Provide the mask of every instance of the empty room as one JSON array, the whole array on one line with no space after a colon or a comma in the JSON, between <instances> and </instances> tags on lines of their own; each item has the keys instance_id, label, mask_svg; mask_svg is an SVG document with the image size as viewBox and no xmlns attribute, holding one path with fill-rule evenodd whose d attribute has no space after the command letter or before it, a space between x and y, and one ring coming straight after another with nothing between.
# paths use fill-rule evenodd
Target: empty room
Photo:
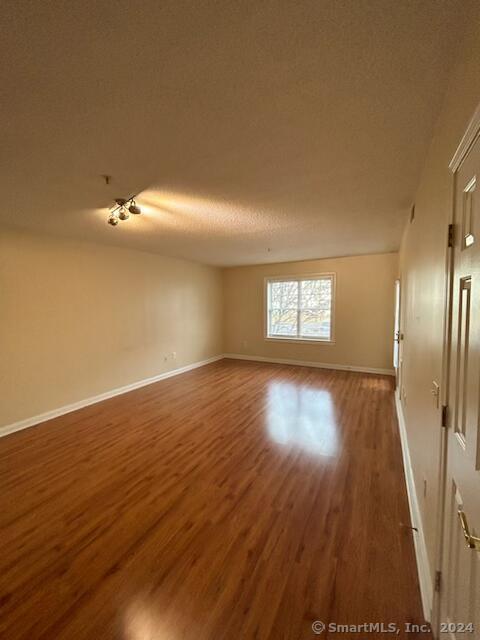
<instances>
[{"instance_id":1,"label":"empty room","mask_svg":"<svg viewBox=\"0 0 480 640\"><path fill-rule=\"evenodd\" d=\"M480 639L480 202L475 185L480 166L480 5L477 0L309 0L287 1L139 0L4 0L0 14L2 36L0 298L0 638L7 640L358 640L393 637L432 640Z\"/></svg>"}]
</instances>

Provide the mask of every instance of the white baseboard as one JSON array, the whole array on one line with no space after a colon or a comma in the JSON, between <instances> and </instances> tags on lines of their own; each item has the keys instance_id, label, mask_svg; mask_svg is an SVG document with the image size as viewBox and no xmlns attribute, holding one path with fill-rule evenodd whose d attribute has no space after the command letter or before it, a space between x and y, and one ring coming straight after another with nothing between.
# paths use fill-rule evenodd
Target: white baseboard
<instances>
[{"instance_id":1,"label":"white baseboard","mask_svg":"<svg viewBox=\"0 0 480 640\"><path fill-rule=\"evenodd\" d=\"M225 358L265 362L320 368L390 375L394 374L394 370L331 364L283 359L269 358L258 356L248 356L240 354L220 354L220 355L179 368L117 388L35 416L30 417L8 425L0 426L0 437L40 424L46 421L127 392L194 369L219 360Z\"/></svg>"},{"instance_id":2,"label":"white baseboard","mask_svg":"<svg viewBox=\"0 0 480 640\"><path fill-rule=\"evenodd\" d=\"M389 375L394 375L394 369L388 369L364 367L353 365L346 365L314 362L294 360L289 359L273 358L267 357L230 353L224 354L224 358L264 362L278 364L283 364L318 368L348 371Z\"/></svg>"},{"instance_id":3,"label":"white baseboard","mask_svg":"<svg viewBox=\"0 0 480 640\"><path fill-rule=\"evenodd\" d=\"M417 531L413 530L413 535L420 588L424 615L426 620L430 622L433 602L433 585L426 545L424 531L415 484L408 444L406 426L402 406L398 393L395 393L395 401L398 420L407 490L412 526L416 527Z\"/></svg>"},{"instance_id":4,"label":"white baseboard","mask_svg":"<svg viewBox=\"0 0 480 640\"><path fill-rule=\"evenodd\" d=\"M46 421L113 397L159 381L174 376L178 375L214 362L224 358L223 354L197 362L150 377L91 397L20 421L0 427L0 438L14 432L40 424Z\"/></svg>"}]
</instances>

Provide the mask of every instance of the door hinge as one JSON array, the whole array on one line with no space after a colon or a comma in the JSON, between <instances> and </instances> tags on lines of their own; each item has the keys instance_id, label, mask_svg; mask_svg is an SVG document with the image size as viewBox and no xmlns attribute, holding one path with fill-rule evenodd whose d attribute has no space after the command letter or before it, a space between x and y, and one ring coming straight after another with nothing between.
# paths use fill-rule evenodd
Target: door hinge
<instances>
[{"instance_id":1,"label":"door hinge","mask_svg":"<svg viewBox=\"0 0 480 640\"><path fill-rule=\"evenodd\" d=\"M442 577L441 571L437 570L435 573L435 575L434 588L435 592L440 592L441 586L441 575Z\"/></svg>"},{"instance_id":2,"label":"door hinge","mask_svg":"<svg viewBox=\"0 0 480 640\"><path fill-rule=\"evenodd\" d=\"M441 414L441 427L446 428L447 428L448 412L448 406L446 405L442 405Z\"/></svg>"},{"instance_id":3,"label":"door hinge","mask_svg":"<svg viewBox=\"0 0 480 640\"><path fill-rule=\"evenodd\" d=\"M448 247L453 247L454 245L454 226L453 224L449 224L448 227Z\"/></svg>"}]
</instances>

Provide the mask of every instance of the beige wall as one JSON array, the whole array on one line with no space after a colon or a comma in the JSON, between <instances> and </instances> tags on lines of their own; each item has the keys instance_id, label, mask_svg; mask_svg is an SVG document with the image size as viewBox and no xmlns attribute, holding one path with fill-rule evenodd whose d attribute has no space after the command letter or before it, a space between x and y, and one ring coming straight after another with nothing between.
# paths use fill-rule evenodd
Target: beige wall
<instances>
[{"instance_id":1,"label":"beige wall","mask_svg":"<svg viewBox=\"0 0 480 640\"><path fill-rule=\"evenodd\" d=\"M13 423L194 362L227 352L327 363L390 369L392 344L393 284L397 271L397 254L389 254L229 269L220 270L185 261L165 258L152 254L11 231L2 231L0 238L0 390L0 428ZM263 278L268 275L325 272L336 272L335 346L325 345L265 342L263 338Z\"/></svg>"},{"instance_id":2,"label":"beige wall","mask_svg":"<svg viewBox=\"0 0 480 640\"><path fill-rule=\"evenodd\" d=\"M408 224L402 241L400 263L402 286L402 327L405 337L402 356L402 401L417 492L419 498L432 576L434 567L440 439L440 415L431 392L433 381L442 382L443 317L444 305L446 234L451 212L453 178L447 167L480 99L480 17L478 9L470 24L470 29L463 44L431 145L416 198L415 218L412 224Z\"/></svg>"},{"instance_id":3,"label":"beige wall","mask_svg":"<svg viewBox=\"0 0 480 640\"><path fill-rule=\"evenodd\" d=\"M237 354L323 363L387 369L392 369L393 317L394 284L398 268L398 255L394 253L233 268L224 269L225 331L225 352ZM334 272L336 276L335 326L335 345L268 341L264 339L264 278L271 276L321 273Z\"/></svg>"},{"instance_id":4,"label":"beige wall","mask_svg":"<svg viewBox=\"0 0 480 640\"><path fill-rule=\"evenodd\" d=\"M47 237L2 231L0 240L0 427L160 373L217 355L222 352L222 280L220 270L184 261L164 258L157 255ZM170 356L176 351L176 360Z\"/></svg>"}]
</instances>

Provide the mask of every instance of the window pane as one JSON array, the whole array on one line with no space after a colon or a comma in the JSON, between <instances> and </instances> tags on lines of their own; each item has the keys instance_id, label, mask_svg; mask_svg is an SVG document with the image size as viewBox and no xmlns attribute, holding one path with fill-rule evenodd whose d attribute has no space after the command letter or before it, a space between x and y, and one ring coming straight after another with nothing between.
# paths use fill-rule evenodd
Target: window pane
<instances>
[{"instance_id":1,"label":"window pane","mask_svg":"<svg viewBox=\"0 0 480 640\"><path fill-rule=\"evenodd\" d=\"M297 310L281 309L270 310L269 335L293 336L297 337Z\"/></svg>"},{"instance_id":2,"label":"window pane","mask_svg":"<svg viewBox=\"0 0 480 640\"><path fill-rule=\"evenodd\" d=\"M294 281L287 281L285 282L276 282L270 283L270 309L296 309L298 302L298 282Z\"/></svg>"},{"instance_id":3,"label":"window pane","mask_svg":"<svg viewBox=\"0 0 480 640\"><path fill-rule=\"evenodd\" d=\"M331 336L331 314L330 310L302 310L300 313L300 320L301 326L300 335L303 337L311 337L329 340Z\"/></svg>"},{"instance_id":4,"label":"window pane","mask_svg":"<svg viewBox=\"0 0 480 640\"><path fill-rule=\"evenodd\" d=\"M269 283L269 335L288 336L297 337L297 324L298 318L297 314L298 298L298 281L282 281L278 282Z\"/></svg>"},{"instance_id":5,"label":"window pane","mask_svg":"<svg viewBox=\"0 0 480 640\"><path fill-rule=\"evenodd\" d=\"M301 309L330 309L331 305L331 288L332 282L330 278L323 278L325 279L311 280L306 280L301 282Z\"/></svg>"},{"instance_id":6,"label":"window pane","mask_svg":"<svg viewBox=\"0 0 480 640\"><path fill-rule=\"evenodd\" d=\"M268 336L299 337L324 340L331 340L331 334L332 280L329 276L325 278L271 282L268 283Z\"/></svg>"}]
</instances>

